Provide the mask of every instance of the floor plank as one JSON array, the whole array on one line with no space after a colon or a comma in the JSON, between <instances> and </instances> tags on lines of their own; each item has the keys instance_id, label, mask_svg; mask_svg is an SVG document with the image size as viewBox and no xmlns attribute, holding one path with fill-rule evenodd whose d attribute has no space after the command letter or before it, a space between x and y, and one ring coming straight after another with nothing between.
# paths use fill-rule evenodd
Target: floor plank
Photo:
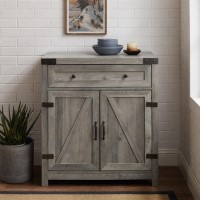
<instances>
[{"instance_id":1,"label":"floor plank","mask_svg":"<svg viewBox=\"0 0 200 200\"><path fill-rule=\"evenodd\" d=\"M41 187L40 184L41 180L40 179L40 167L35 167L34 172L34 178L32 182L25 183L21 184L12 184L0 183L0 191L175 191L178 200L194 200L181 173L178 167L159 167L159 187L152 187L148 181L51 181L49 187Z\"/></svg>"}]
</instances>

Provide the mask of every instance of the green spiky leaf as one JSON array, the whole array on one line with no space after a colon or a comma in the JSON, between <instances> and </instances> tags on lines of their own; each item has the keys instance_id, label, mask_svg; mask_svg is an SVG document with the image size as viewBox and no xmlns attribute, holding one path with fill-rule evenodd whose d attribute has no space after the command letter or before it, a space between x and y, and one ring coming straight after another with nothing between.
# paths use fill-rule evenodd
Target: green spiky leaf
<instances>
[{"instance_id":1,"label":"green spiky leaf","mask_svg":"<svg viewBox=\"0 0 200 200\"><path fill-rule=\"evenodd\" d=\"M8 118L6 115L2 105L2 109L0 109L0 144L3 145L19 145L25 143L26 140L28 135L29 135L31 130L39 117L40 113L39 113L33 121L33 122L29 124L32 114L34 110L24 105L20 102L17 109L14 108L10 109L10 105L9 104L8 111Z\"/></svg>"}]
</instances>

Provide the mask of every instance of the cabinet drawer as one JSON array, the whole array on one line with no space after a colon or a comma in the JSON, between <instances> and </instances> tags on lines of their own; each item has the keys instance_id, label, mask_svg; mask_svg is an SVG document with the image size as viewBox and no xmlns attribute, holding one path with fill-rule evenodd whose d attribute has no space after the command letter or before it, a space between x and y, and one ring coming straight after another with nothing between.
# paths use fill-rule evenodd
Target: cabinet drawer
<instances>
[{"instance_id":1,"label":"cabinet drawer","mask_svg":"<svg viewBox=\"0 0 200 200\"><path fill-rule=\"evenodd\" d=\"M151 66L147 65L53 65L48 66L48 86L51 87L151 87Z\"/></svg>"}]
</instances>

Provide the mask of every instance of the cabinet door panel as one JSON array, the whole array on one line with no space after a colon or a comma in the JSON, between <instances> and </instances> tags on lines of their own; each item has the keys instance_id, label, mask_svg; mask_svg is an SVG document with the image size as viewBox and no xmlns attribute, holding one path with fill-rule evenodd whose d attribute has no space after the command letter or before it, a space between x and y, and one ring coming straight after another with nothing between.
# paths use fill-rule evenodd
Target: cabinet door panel
<instances>
[{"instance_id":1,"label":"cabinet door panel","mask_svg":"<svg viewBox=\"0 0 200 200\"><path fill-rule=\"evenodd\" d=\"M49 170L99 170L99 139L95 140L95 132L96 130L98 135L98 129L95 130L94 124L99 121L99 92L93 91L83 91L85 92L77 91L66 91L62 92L58 91L50 91L48 95L49 101L54 103L54 107L49 109L48 129L49 133L48 144L49 153L54 155L55 158L53 160L49 160Z\"/></svg>"},{"instance_id":2,"label":"cabinet door panel","mask_svg":"<svg viewBox=\"0 0 200 200\"><path fill-rule=\"evenodd\" d=\"M101 140L101 170L144 170L151 169L151 161L146 159L146 154L151 153L151 108L148 108L145 106L147 101L151 101L151 91L102 91L101 94L101 109L100 113L101 117L101 122L105 122L105 140ZM103 126L102 128L102 135L103 133Z\"/></svg>"}]
</instances>

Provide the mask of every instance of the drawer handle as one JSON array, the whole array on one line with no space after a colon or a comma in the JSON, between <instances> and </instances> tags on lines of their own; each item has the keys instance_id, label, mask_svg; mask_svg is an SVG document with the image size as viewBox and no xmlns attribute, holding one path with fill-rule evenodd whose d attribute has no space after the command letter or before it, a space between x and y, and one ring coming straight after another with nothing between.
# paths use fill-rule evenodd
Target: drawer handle
<instances>
[{"instance_id":1,"label":"drawer handle","mask_svg":"<svg viewBox=\"0 0 200 200\"><path fill-rule=\"evenodd\" d=\"M102 140L105 140L105 122L103 120L102 125L103 131L103 135Z\"/></svg>"},{"instance_id":2,"label":"drawer handle","mask_svg":"<svg viewBox=\"0 0 200 200\"><path fill-rule=\"evenodd\" d=\"M124 76L124 79L128 78L128 75L126 74L124 74L123 78Z\"/></svg>"},{"instance_id":3,"label":"drawer handle","mask_svg":"<svg viewBox=\"0 0 200 200\"><path fill-rule=\"evenodd\" d=\"M77 78L76 77L74 74L70 77L73 79Z\"/></svg>"}]
</instances>

